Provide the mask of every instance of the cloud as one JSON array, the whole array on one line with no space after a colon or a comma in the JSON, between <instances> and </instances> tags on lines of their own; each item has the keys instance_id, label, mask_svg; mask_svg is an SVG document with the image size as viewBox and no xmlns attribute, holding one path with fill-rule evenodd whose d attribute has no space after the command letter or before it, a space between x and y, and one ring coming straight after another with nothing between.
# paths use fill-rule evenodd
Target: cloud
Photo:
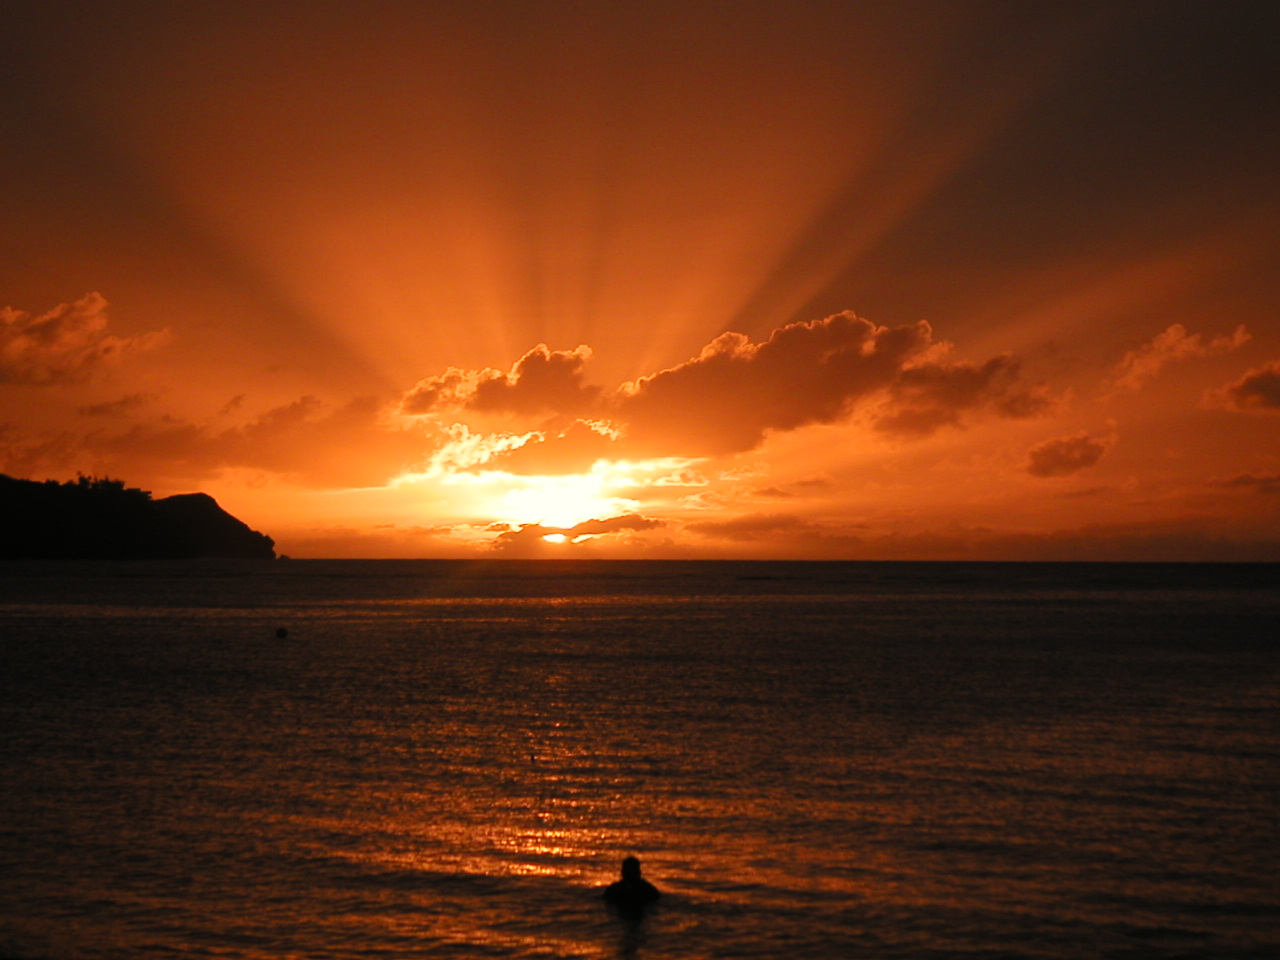
<instances>
[{"instance_id":1,"label":"cloud","mask_svg":"<svg viewBox=\"0 0 1280 960\"><path fill-rule=\"evenodd\" d=\"M1250 340L1251 336L1244 325L1239 325L1233 333L1208 340L1200 333L1189 334L1182 324L1175 323L1138 349L1127 353L1116 369L1112 385L1115 390L1138 390L1157 375L1167 364L1183 360L1225 353L1235 349Z\"/></svg>"},{"instance_id":2,"label":"cloud","mask_svg":"<svg viewBox=\"0 0 1280 960\"><path fill-rule=\"evenodd\" d=\"M32 437L12 423L0 423L0 472L17 477L41 479L63 476L76 469L91 473L103 472L100 463L85 461L82 437L66 432Z\"/></svg>"},{"instance_id":3,"label":"cloud","mask_svg":"<svg viewBox=\"0 0 1280 960\"><path fill-rule=\"evenodd\" d=\"M77 412L80 416L89 417L119 417L126 416L132 410L145 405L158 398L153 394L146 394L136 393L124 396L116 400L78 407Z\"/></svg>"},{"instance_id":4,"label":"cloud","mask_svg":"<svg viewBox=\"0 0 1280 960\"><path fill-rule=\"evenodd\" d=\"M400 408L403 413L418 416L445 410L467 410L485 413L502 413L533 416L550 413L573 414L589 409L599 396L600 388L584 383L583 367L592 354L589 347L581 345L571 351L552 351L544 344L539 344L518 360L507 373L489 368L479 371L464 371L451 367L444 375L422 379L403 397Z\"/></svg>"},{"instance_id":5,"label":"cloud","mask_svg":"<svg viewBox=\"0 0 1280 960\"><path fill-rule=\"evenodd\" d=\"M683 488L708 486L710 482L705 475L696 470L684 466L664 475L660 476L653 481L653 487L678 487Z\"/></svg>"},{"instance_id":6,"label":"cloud","mask_svg":"<svg viewBox=\"0 0 1280 960\"><path fill-rule=\"evenodd\" d=\"M819 321L791 324L775 330L766 342L752 343L744 334L726 333L713 340L695 359L625 385L614 399L615 418L626 425L628 443L645 451L694 456L727 455L758 447L768 431L789 431L808 424L830 423L845 417L854 401L890 386L908 361L921 357L933 343L927 322L888 330L846 311Z\"/></svg>"},{"instance_id":7,"label":"cloud","mask_svg":"<svg viewBox=\"0 0 1280 960\"><path fill-rule=\"evenodd\" d=\"M64 303L37 317L8 307L0 308L0 383L48 385L88 380L95 372L127 354L153 348L168 340L167 329L124 339L107 333L107 301L95 291L71 303Z\"/></svg>"},{"instance_id":8,"label":"cloud","mask_svg":"<svg viewBox=\"0 0 1280 960\"><path fill-rule=\"evenodd\" d=\"M547 536L558 536L570 543L585 538L591 538L630 531L645 531L665 526L665 521L646 517L638 514L629 514L609 518L588 520L569 527L545 526L541 524L527 524L501 533L492 543L495 549L506 551L542 543Z\"/></svg>"},{"instance_id":9,"label":"cloud","mask_svg":"<svg viewBox=\"0 0 1280 960\"><path fill-rule=\"evenodd\" d=\"M559 433L535 432L524 444L498 452L485 463L486 469L498 469L525 475L546 475L586 472L599 459L608 457L611 453L614 438L606 428L596 423L577 420Z\"/></svg>"},{"instance_id":10,"label":"cloud","mask_svg":"<svg viewBox=\"0 0 1280 960\"><path fill-rule=\"evenodd\" d=\"M273 526L272 531L279 552L295 557L362 559L445 557L453 558L474 557L475 553L470 547L453 536L453 527L424 527L409 525L377 525L371 529L334 524L314 527L291 528L287 526Z\"/></svg>"},{"instance_id":11,"label":"cloud","mask_svg":"<svg viewBox=\"0 0 1280 960\"><path fill-rule=\"evenodd\" d=\"M875 428L882 432L908 437L927 436L946 426L958 426L965 412L988 407L1004 417L1025 418L1045 413L1053 404L1040 388L1025 388L1019 383L1020 363L1010 356L1000 355L980 365L965 362L923 364L904 369L890 386L888 411L874 421Z\"/></svg>"},{"instance_id":12,"label":"cloud","mask_svg":"<svg viewBox=\"0 0 1280 960\"><path fill-rule=\"evenodd\" d=\"M1075 499L1079 500L1092 499L1105 496L1115 492L1115 488L1110 486L1095 486L1081 489L1073 489L1063 490L1058 493L1058 496L1063 499Z\"/></svg>"},{"instance_id":13,"label":"cloud","mask_svg":"<svg viewBox=\"0 0 1280 960\"><path fill-rule=\"evenodd\" d=\"M768 487L759 488L752 491L752 496L762 499L791 499L798 496L794 493L783 489L777 486L766 486Z\"/></svg>"},{"instance_id":14,"label":"cloud","mask_svg":"<svg viewBox=\"0 0 1280 960\"><path fill-rule=\"evenodd\" d=\"M454 423L442 429L443 440L430 455L429 462L432 470L447 472L467 471L482 466L514 449L541 438L542 434L535 431L520 434L472 432L465 424Z\"/></svg>"},{"instance_id":15,"label":"cloud","mask_svg":"<svg viewBox=\"0 0 1280 960\"><path fill-rule=\"evenodd\" d=\"M334 408L313 397L306 396L269 410L243 425L216 431L204 425L168 419L136 425L121 434L89 436L84 444L98 460L108 462L113 471L195 479L216 474L226 468L252 468L278 473L310 486L358 486L379 484L424 459L430 439L421 427L401 429L389 425L382 417L383 404L374 397L360 397Z\"/></svg>"},{"instance_id":16,"label":"cloud","mask_svg":"<svg viewBox=\"0 0 1280 960\"><path fill-rule=\"evenodd\" d=\"M1256 412L1271 413L1280 411L1280 359L1248 372L1239 380L1207 395L1206 399L1209 403L1244 412Z\"/></svg>"},{"instance_id":17,"label":"cloud","mask_svg":"<svg viewBox=\"0 0 1280 960\"><path fill-rule=\"evenodd\" d=\"M709 546L720 555L759 556L756 540L767 542L771 555L798 559L1056 561L1280 561L1280 541L1268 527L1245 533L1218 519L1194 516L1085 525L1073 528L1052 528L1039 531L969 526L948 522L939 529L874 533L867 528L846 522L828 523L795 519L773 526L768 515L750 515L728 523L741 524L743 535L735 538L738 543Z\"/></svg>"},{"instance_id":18,"label":"cloud","mask_svg":"<svg viewBox=\"0 0 1280 960\"><path fill-rule=\"evenodd\" d=\"M798 516L792 514L774 513L753 513L722 521L699 521L686 524L686 529L704 536L739 541L753 541L770 538L781 532L791 532L806 528L807 524Z\"/></svg>"},{"instance_id":19,"label":"cloud","mask_svg":"<svg viewBox=\"0 0 1280 960\"><path fill-rule=\"evenodd\" d=\"M626 530L644 530L657 528L665 525L664 521L646 517L636 514L630 514L611 518L587 520L563 531L570 538L585 535L598 535Z\"/></svg>"},{"instance_id":20,"label":"cloud","mask_svg":"<svg viewBox=\"0 0 1280 960\"><path fill-rule=\"evenodd\" d=\"M743 452L757 447L769 432L791 431L807 425L833 423L846 417L857 403L876 395L887 394L887 405L875 424L880 431L923 437L944 426L959 424L962 413L985 406L1006 417L1031 416L1048 408L1050 402L1036 390L1020 386L1018 361L1002 355L981 365L943 360L949 346L933 339L932 328L925 322L894 328L880 327L848 311L817 321L790 324L774 331L767 341L754 343L740 333L723 333L691 361L623 386L614 400L612 416L626 426L626 439L643 449L692 456L713 456Z\"/></svg>"},{"instance_id":21,"label":"cloud","mask_svg":"<svg viewBox=\"0 0 1280 960\"><path fill-rule=\"evenodd\" d=\"M860 544L856 555L867 559L906 560L1095 561L1160 562L1181 561L1274 562L1280 560L1280 539L1260 530L1256 536L1233 534L1208 518L1185 517L1179 518L1096 524L1037 532L964 528L871 538Z\"/></svg>"},{"instance_id":22,"label":"cloud","mask_svg":"<svg viewBox=\"0 0 1280 960\"><path fill-rule=\"evenodd\" d=\"M1096 439L1083 432L1074 435L1052 439L1032 447L1027 454L1026 471L1035 477L1058 477L1069 476L1094 465L1103 457L1113 443L1111 439Z\"/></svg>"},{"instance_id":23,"label":"cloud","mask_svg":"<svg viewBox=\"0 0 1280 960\"><path fill-rule=\"evenodd\" d=\"M1280 474L1259 474L1246 473L1227 478L1210 480L1208 485L1212 487L1249 490L1262 495L1275 495L1280 494Z\"/></svg>"},{"instance_id":24,"label":"cloud","mask_svg":"<svg viewBox=\"0 0 1280 960\"><path fill-rule=\"evenodd\" d=\"M965 415L982 410L1004 417L1029 417L1046 411L1052 404L1040 388L1023 384L1017 359L1000 355L980 364L948 360L949 344L936 340L926 321L888 329L847 311L820 320L784 325L760 343L732 331L716 337L693 359L627 383L608 393L585 382L589 348L553 352L542 344L524 355L509 371L453 369L419 381L401 400L402 413L443 421L452 416L466 421L469 414L513 414L544 417L544 424L501 453L502 467L517 472L560 473L583 469L596 459L708 458L746 452L759 446L769 434L843 420L861 403L876 400L876 429L914 439L960 423Z\"/></svg>"},{"instance_id":25,"label":"cloud","mask_svg":"<svg viewBox=\"0 0 1280 960\"><path fill-rule=\"evenodd\" d=\"M826 474L818 474L796 480L795 485L803 488L818 489L825 489L833 487L836 484L834 478Z\"/></svg>"}]
</instances>

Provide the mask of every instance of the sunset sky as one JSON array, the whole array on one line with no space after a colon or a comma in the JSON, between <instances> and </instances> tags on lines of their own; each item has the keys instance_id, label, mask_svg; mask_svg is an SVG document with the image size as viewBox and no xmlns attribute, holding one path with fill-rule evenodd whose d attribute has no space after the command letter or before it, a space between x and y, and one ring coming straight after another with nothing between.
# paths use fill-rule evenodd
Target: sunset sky
<instances>
[{"instance_id":1,"label":"sunset sky","mask_svg":"<svg viewBox=\"0 0 1280 960\"><path fill-rule=\"evenodd\" d=\"M161 496L203 489L293 557L672 557L1003 559L1280 559L1280 18L1271 4L1219 2L505 2L62 2L11 0L0 12L0 473L37 479L109 474Z\"/></svg>"}]
</instances>

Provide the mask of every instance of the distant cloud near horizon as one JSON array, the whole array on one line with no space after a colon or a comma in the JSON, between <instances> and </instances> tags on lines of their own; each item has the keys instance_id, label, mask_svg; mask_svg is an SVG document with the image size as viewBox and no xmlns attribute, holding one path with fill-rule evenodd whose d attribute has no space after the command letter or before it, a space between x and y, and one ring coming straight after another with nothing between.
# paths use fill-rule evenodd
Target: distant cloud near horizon
<instances>
[{"instance_id":1,"label":"distant cloud near horizon","mask_svg":"<svg viewBox=\"0 0 1280 960\"><path fill-rule=\"evenodd\" d=\"M38 317L9 307L0 308L0 383L39 385L49 385L78 382L89 379L97 370L129 353L151 349L165 342L169 336L167 329L130 337L120 337L106 333L108 303L100 293L92 292L73 302L60 304Z\"/></svg>"},{"instance_id":2,"label":"distant cloud near horizon","mask_svg":"<svg viewBox=\"0 0 1280 960\"><path fill-rule=\"evenodd\" d=\"M808 526L804 520L794 514L784 513L751 513L720 521L697 521L686 524L686 529L707 537L713 537L737 541L756 541L781 532L798 532Z\"/></svg>"},{"instance_id":3,"label":"distant cloud near horizon","mask_svg":"<svg viewBox=\"0 0 1280 960\"><path fill-rule=\"evenodd\" d=\"M589 538L628 531L647 531L665 526L665 521L636 514L628 514L608 518L587 520L569 527L548 526L536 523L521 525L501 533L492 543L492 548L502 552L542 541L546 536L561 536L571 542L580 538Z\"/></svg>"}]
</instances>

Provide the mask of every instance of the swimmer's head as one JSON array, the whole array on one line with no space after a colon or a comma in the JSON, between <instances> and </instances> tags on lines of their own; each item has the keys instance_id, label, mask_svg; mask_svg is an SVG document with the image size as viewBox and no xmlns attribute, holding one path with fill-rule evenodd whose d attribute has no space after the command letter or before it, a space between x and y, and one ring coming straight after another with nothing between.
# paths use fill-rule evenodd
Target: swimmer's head
<instances>
[{"instance_id":1,"label":"swimmer's head","mask_svg":"<svg viewBox=\"0 0 1280 960\"><path fill-rule=\"evenodd\" d=\"M628 856L622 861L621 874L624 880L638 880L641 876L641 869L640 862L635 856Z\"/></svg>"}]
</instances>

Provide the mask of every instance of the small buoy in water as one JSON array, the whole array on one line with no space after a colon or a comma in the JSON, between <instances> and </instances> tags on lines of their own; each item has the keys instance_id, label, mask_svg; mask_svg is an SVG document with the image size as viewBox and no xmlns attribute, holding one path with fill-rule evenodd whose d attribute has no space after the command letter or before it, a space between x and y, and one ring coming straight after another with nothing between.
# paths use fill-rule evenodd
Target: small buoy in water
<instances>
[{"instance_id":1,"label":"small buoy in water","mask_svg":"<svg viewBox=\"0 0 1280 960\"><path fill-rule=\"evenodd\" d=\"M287 638L288 632L285 627L280 627L276 629L275 635L277 639L283 639Z\"/></svg>"}]
</instances>

